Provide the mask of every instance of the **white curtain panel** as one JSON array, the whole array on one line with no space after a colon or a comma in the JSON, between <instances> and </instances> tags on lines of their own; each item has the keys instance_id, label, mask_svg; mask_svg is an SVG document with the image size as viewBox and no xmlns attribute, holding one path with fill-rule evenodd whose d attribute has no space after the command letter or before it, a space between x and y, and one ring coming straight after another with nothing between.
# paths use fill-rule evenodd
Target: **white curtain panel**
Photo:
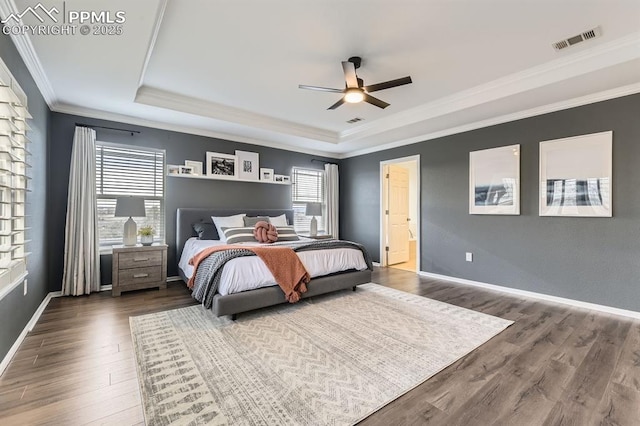
<instances>
[{"instance_id":1,"label":"white curtain panel","mask_svg":"<svg viewBox=\"0 0 640 426\"><path fill-rule=\"evenodd\" d=\"M95 146L96 134L94 130L84 127L76 127L75 131L70 172L65 235L64 270L62 290L62 295L81 295L100 290L100 264L98 230L97 224Z\"/></svg>"},{"instance_id":2,"label":"white curtain panel","mask_svg":"<svg viewBox=\"0 0 640 426\"><path fill-rule=\"evenodd\" d=\"M325 166L325 202L327 211L326 212L326 232L335 238L339 238L339 174L337 165L327 163Z\"/></svg>"}]
</instances>

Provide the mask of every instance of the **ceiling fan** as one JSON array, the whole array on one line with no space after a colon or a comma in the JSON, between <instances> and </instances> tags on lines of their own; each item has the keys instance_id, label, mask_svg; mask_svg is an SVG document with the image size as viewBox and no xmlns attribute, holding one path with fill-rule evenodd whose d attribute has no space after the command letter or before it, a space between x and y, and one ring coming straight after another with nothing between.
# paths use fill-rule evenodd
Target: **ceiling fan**
<instances>
[{"instance_id":1,"label":"ceiling fan","mask_svg":"<svg viewBox=\"0 0 640 426\"><path fill-rule=\"evenodd\" d=\"M304 85L299 85L299 89L304 89L345 94L340 100L328 108L328 110L335 110L344 103L358 103L364 101L383 109L389 106L390 104L372 96L369 93L412 83L411 77L409 76L381 83L365 86L363 80L357 76L356 69L360 68L362 60L360 57L351 57L347 61L343 61L342 65L345 77L345 89L338 89Z\"/></svg>"}]
</instances>

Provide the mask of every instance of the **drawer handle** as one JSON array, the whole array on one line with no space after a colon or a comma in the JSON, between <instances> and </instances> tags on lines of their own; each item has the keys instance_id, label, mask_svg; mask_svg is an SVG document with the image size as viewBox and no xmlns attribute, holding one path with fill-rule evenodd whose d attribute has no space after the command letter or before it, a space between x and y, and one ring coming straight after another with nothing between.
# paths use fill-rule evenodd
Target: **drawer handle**
<instances>
[{"instance_id":1,"label":"drawer handle","mask_svg":"<svg viewBox=\"0 0 640 426\"><path fill-rule=\"evenodd\" d=\"M148 261L151 259L149 258L134 258L133 261L136 262Z\"/></svg>"},{"instance_id":2,"label":"drawer handle","mask_svg":"<svg viewBox=\"0 0 640 426\"><path fill-rule=\"evenodd\" d=\"M147 273L143 273L139 274L135 274L134 273L133 278L144 278L149 276L149 274Z\"/></svg>"}]
</instances>

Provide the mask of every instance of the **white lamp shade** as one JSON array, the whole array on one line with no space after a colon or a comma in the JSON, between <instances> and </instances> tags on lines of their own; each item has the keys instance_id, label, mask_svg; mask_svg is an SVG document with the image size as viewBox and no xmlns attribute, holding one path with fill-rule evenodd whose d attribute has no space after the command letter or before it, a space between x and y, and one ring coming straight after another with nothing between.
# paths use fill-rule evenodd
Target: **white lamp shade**
<instances>
[{"instance_id":1,"label":"white lamp shade","mask_svg":"<svg viewBox=\"0 0 640 426\"><path fill-rule=\"evenodd\" d=\"M306 203L306 208L305 215L308 216L322 216L322 203L318 202L310 202Z\"/></svg>"},{"instance_id":2,"label":"white lamp shade","mask_svg":"<svg viewBox=\"0 0 640 426\"><path fill-rule=\"evenodd\" d=\"M121 197L117 199L115 213L114 217L146 217L144 202L144 198L134 197Z\"/></svg>"}]
</instances>

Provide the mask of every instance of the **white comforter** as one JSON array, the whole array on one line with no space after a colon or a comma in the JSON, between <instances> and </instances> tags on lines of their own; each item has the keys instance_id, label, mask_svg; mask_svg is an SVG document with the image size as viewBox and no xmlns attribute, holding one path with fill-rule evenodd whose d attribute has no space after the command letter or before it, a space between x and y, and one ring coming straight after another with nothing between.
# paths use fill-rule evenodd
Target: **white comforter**
<instances>
[{"instance_id":1,"label":"white comforter","mask_svg":"<svg viewBox=\"0 0 640 426\"><path fill-rule=\"evenodd\" d=\"M225 295L259 288L277 285L273 276L263 262L256 256L234 258L224 266L218 291L221 295ZM361 251L356 249L344 248L298 252L298 256L312 278L351 269L366 270L367 266ZM194 272L194 267L188 264L191 258L205 248L217 245L224 245L225 243L218 240L202 240L192 237L186 242L178 265L189 279ZM245 243L241 245L260 245L257 243Z\"/></svg>"}]
</instances>

